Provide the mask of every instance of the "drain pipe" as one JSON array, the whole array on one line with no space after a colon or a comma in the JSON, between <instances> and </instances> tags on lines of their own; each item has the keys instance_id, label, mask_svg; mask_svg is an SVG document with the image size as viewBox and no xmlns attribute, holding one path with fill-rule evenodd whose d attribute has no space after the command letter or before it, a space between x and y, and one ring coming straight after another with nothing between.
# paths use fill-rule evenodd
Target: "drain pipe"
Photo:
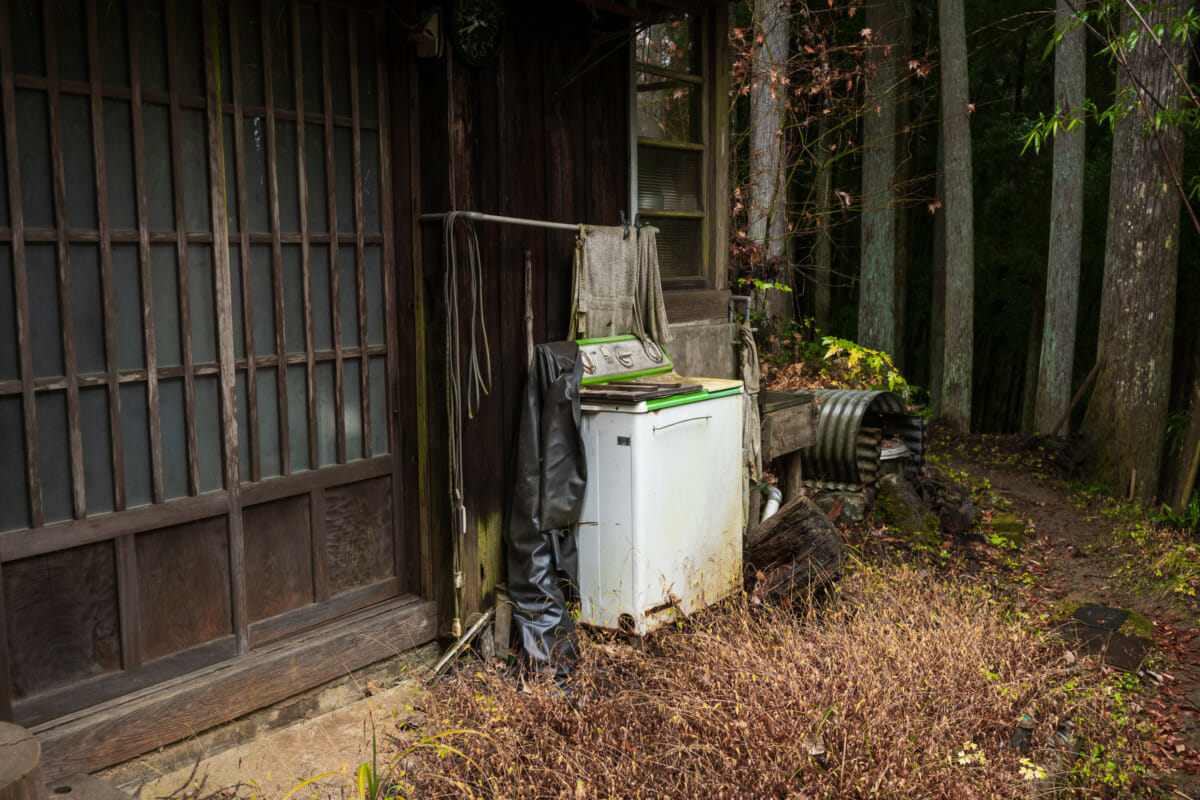
<instances>
[{"instance_id":1,"label":"drain pipe","mask_svg":"<svg viewBox=\"0 0 1200 800\"><path fill-rule=\"evenodd\" d=\"M780 489L773 485L769 485L764 489L767 499L762 511L760 522L765 521L779 510L782 500L782 493Z\"/></svg>"}]
</instances>

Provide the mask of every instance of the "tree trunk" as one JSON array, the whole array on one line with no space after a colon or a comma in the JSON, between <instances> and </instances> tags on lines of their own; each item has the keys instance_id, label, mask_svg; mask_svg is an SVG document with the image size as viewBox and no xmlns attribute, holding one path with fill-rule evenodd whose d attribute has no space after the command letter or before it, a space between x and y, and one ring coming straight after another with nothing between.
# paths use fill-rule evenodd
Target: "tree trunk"
<instances>
[{"instance_id":1,"label":"tree trunk","mask_svg":"<svg viewBox=\"0 0 1200 800\"><path fill-rule=\"evenodd\" d=\"M946 235L945 336L941 405L940 414L950 426L963 430L970 429L973 338L973 206L966 39L963 0L938 0L942 80L941 112L944 153Z\"/></svg>"},{"instance_id":2,"label":"tree trunk","mask_svg":"<svg viewBox=\"0 0 1200 800\"><path fill-rule=\"evenodd\" d=\"M744 542L744 570L745 586L753 598L760 601L788 601L801 598L837 577L845 556L845 546L834 524L808 497L800 496L787 503L770 518L747 531Z\"/></svg>"},{"instance_id":3,"label":"tree trunk","mask_svg":"<svg viewBox=\"0 0 1200 800\"><path fill-rule=\"evenodd\" d=\"M1030 435L1036 432L1035 421L1035 400L1038 383L1040 352L1041 344L1044 334L1046 318L1044 304L1044 297L1041 287L1036 287L1028 334L1024 374L1020 387L1021 411L1019 421L1019 429L1022 435Z\"/></svg>"},{"instance_id":4,"label":"tree trunk","mask_svg":"<svg viewBox=\"0 0 1200 800\"><path fill-rule=\"evenodd\" d=\"M750 94L751 143L750 172L751 205L749 211L748 236L762 245L762 255L768 258L780 256L785 249L784 230L785 226L787 181L784 166L784 116L786 108L786 87L783 81L787 74L789 14L789 0L754 0L756 34L763 37L753 56L754 81Z\"/></svg>"},{"instance_id":5,"label":"tree trunk","mask_svg":"<svg viewBox=\"0 0 1200 800\"><path fill-rule=\"evenodd\" d=\"M896 41L900 28L896 0L876 0L866 6L865 25L870 30L864 90L862 197L861 258L858 324L858 344L891 354L896 351L895 193L894 178L896 163L896 119L898 59L899 48Z\"/></svg>"},{"instance_id":6,"label":"tree trunk","mask_svg":"<svg viewBox=\"0 0 1200 800\"><path fill-rule=\"evenodd\" d=\"M1179 169L1183 148L1182 130L1166 124L1147 134L1145 108L1152 113L1176 106L1175 98L1182 88L1163 50L1178 64L1186 56L1181 42L1164 36L1161 49L1145 33L1128 53L1118 76L1118 98L1133 110L1117 121L1114 131L1107 238L1097 355L1102 364L1081 430L1089 442L1089 472L1095 479L1114 487L1132 486L1135 498L1148 502L1158 490L1171 375L1180 200L1170 171ZM1141 28L1131 13L1122 14L1122 35ZM1180 14L1186 10L1187 0L1173 0L1165 4L1167 13ZM1163 8L1146 15L1151 26L1164 20Z\"/></svg>"},{"instance_id":7,"label":"tree trunk","mask_svg":"<svg viewBox=\"0 0 1200 800\"><path fill-rule=\"evenodd\" d=\"M912 0L896 0L896 10L900 17L899 47L897 51L898 63L895 93L897 100L897 109L895 146L897 163L894 175L894 193L897 203L895 214L895 254L894 259L896 324L895 349L891 354L896 367L903 373L907 369L906 336L907 284L911 255L912 211L906 202L913 164L910 101L909 92L909 72L906 65L912 53L914 8Z\"/></svg>"},{"instance_id":8,"label":"tree trunk","mask_svg":"<svg viewBox=\"0 0 1200 800\"><path fill-rule=\"evenodd\" d=\"M1078 299L1083 216L1085 136L1084 125L1081 121L1071 130L1060 129L1054 138L1051 221L1041 348L1033 427L1037 433L1056 435L1051 427L1057 424L1066 410L1071 391ZM1066 28L1055 51L1055 91L1056 113L1064 124L1079 112L1085 99L1085 30L1081 24ZM1071 0L1057 0L1057 25L1067 26L1072 17Z\"/></svg>"},{"instance_id":9,"label":"tree trunk","mask_svg":"<svg viewBox=\"0 0 1200 800\"><path fill-rule=\"evenodd\" d=\"M831 287L832 233L831 229L832 175L831 155L826 140L829 128L827 118L822 113L819 120L818 136L816 149L818 153L815 205L817 216L816 244L814 254L815 281L814 296L814 313L816 326L823 334L830 335L831 306Z\"/></svg>"},{"instance_id":10,"label":"tree trunk","mask_svg":"<svg viewBox=\"0 0 1200 800\"><path fill-rule=\"evenodd\" d=\"M1198 473L1200 473L1200 333L1198 333L1195 351L1195 361L1191 396L1187 421L1183 431L1179 461L1180 471L1173 484L1173 491L1170 497L1173 510L1180 515L1184 513L1193 491L1197 487Z\"/></svg>"},{"instance_id":11,"label":"tree trunk","mask_svg":"<svg viewBox=\"0 0 1200 800\"><path fill-rule=\"evenodd\" d=\"M931 293L929 390L932 410L935 416L941 417L943 369L945 352L946 242L946 219L944 205L945 191L944 166L944 144L939 136L937 147L935 199L944 206L935 211L932 251Z\"/></svg>"}]
</instances>

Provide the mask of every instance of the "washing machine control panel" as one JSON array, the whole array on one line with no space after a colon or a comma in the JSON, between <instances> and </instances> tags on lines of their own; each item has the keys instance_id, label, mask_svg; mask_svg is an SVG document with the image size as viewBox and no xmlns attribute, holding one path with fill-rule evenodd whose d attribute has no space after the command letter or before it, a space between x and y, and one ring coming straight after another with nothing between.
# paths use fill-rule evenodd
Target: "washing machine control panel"
<instances>
[{"instance_id":1,"label":"washing machine control panel","mask_svg":"<svg viewBox=\"0 0 1200 800\"><path fill-rule=\"evenodd\" d=\"M613 341L580 341L580 359L583 365L583 377L585 381L601 379L619 379L623 376L648 373L669 372L673 366L666 353L655 343L649 339L641 340L631 337Z\"/></svg>"}]
</instances>

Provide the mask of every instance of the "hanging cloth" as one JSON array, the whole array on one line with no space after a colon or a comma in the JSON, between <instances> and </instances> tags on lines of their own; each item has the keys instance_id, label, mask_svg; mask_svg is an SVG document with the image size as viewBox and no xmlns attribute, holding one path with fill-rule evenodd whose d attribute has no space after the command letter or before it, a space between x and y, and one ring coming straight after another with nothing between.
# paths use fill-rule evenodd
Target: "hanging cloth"
<instances>
[{"instance_id":1,"label":"hanging cloth","mask_svg":"<svg viewBox=\"0 0 1200 800\"><path fill-rule=\"evenodd\" d=\"M574 284L569 339L596 338L628 334L660 343L669 342L671 337L662 292L654 228L647 226L639 228L587 226L581 225L577 236L574 260Z\"/></svg>"},{"instance_id":2,"label":"hanging cloth","mask_svg":"<svg viewBox=\"0 0 1200 800\"><path fill-rule=\"evenodd\" d=\"M762 480L761 429L759 399L761 372L754 335L748 323L744 320L738 323L738 332L740 348L740 370L743 383L743 463L746 475L745 490L743 494L743 517L749 517L749 493ZM748 520L748 525L752 526L759 520Z\"/></svg>"}]
</instances>

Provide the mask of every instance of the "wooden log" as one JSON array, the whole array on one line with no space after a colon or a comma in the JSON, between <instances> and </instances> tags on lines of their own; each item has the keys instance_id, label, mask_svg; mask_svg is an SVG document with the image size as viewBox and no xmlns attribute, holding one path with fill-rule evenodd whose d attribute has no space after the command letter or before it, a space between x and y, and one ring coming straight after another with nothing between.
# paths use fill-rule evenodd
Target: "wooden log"
<instances>
[{"instance_id":1,"label":"wooden log","mask_svg":"<svg viewBox=\"0 0 1200 800\"><path fill-rule=\"evenodd\" d=\"M786 602L803 596L837 578L845 553L844 545L836 528L826 515L806 497L800 496L791 500L774 515L748 531L744 541L745 586L756 599Z\"/></svg>"},{"instance_id":2,"label":"wooden log","mask_svg":"<svg viewBox=\"0 0 1200 800\"><path fill-rule=\"evenodd\" d=\"M31 733L23 728L7 722L0 722L0 800L45 800L45 790L41 767L41 746Z\"/></svg>"}]
</instances>

